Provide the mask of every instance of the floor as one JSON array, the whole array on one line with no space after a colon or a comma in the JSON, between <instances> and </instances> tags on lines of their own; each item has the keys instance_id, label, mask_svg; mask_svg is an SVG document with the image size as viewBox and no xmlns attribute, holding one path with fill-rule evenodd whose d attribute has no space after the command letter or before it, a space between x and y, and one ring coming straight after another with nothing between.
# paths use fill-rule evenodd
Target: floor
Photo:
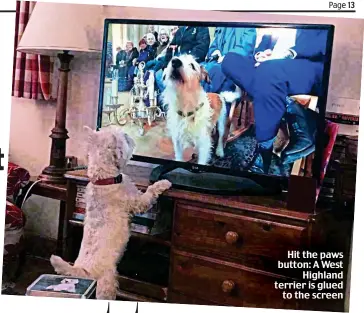
<instances>
[{"instance_id":1,"label":"floor","mask_svg":"<svg viewBox=\"0 0 364 313\"><path fill-rule=\"evenodd\" d=\"M30 256L27 256L26 262L21 273L16 282L10 285L7 289L2 291L1 294L16 295L25 295L27 287L39 277L43 274L54 274L53 268L50 263L49 260Z\"/></svg>"}]
</instances>

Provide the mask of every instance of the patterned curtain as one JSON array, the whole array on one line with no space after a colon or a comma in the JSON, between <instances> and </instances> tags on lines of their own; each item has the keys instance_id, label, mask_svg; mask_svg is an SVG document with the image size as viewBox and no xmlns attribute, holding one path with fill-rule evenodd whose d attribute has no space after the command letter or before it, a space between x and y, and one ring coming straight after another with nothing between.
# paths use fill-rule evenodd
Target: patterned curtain
<instances>
[{"instance_id":1,"label":"patterned curtain","mask_svg":"<svg viewBox=\"0 0 364 313\"><path fill-rule=\"evenodd\" d=\"M16 51L19 42L36 3L35 1L17 1L16 10L15 40L14 45L14 64L13 73L12 96L20 98L50 100L52 93L52 86L51 79L53 72L53 61L51 57L47 56L27 54Z\"/></svg>"}]
</instances>

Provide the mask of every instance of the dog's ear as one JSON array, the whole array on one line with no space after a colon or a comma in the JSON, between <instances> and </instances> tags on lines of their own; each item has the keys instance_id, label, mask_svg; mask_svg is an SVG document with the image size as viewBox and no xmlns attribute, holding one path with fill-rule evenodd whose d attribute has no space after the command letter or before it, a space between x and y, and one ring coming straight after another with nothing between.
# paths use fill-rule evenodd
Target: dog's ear
<instances>
[{"instance_id":1,"label":"dog's ear","mask_svg":"<svg viewBox=\"0 0 364 313\"><path fill-rule=\"evenodd\" d=\"M85 133L87 140L87 142L91 142L92 139L94 134L95 134L95 131L93 130L89 127L88 126L84 126L83 129Z\"/></svg>"},{"instance_id":2,"label":"dog's ear","mask_svg":"<svg viewBox=\"0 0 364 313\"><path fill-rule=\"evenodd\" d=\"M209 85L211 82L211 80L207 71L203 66L200 66L200 81L206 81Z\"/></svg>"},{"instance_id":3,"label":"dog's ear","mask_svg":"<svg viewBox=\"0 0 364 313\"><path fill-rule=\"evenodd\" d=\"M111 132L112 136L110 139L111 140L110 143L114 148L115 146L115 153L117 160L120 160L125 158L125 156L124 154L128 152L126 151L125 150L125 134L122 130L121 128L114 128L114 131Z\"/></svg>"},{"instance_id":4,"label":"dog's ear","mask_svg":"<svg viewBox=\"0 0 364 313\"><path fill-rule=\"evenodd\" d=\"M125 139L128 144L129 148L133 151L135 149L136 145L136 144L133 138L129 136L129 135L125 133Z\"/></svg>"},{"instance_id":5,"label":"dog's ear","mask_svg":"<svg viewBox=\"0 0 364 313\"><path fill-rule=\"evenodd\" d=\"M89 127L85 125L86 126L83 126L84 131L87 132L93 132L93 130Z\"/></svg>"}]
</instances>

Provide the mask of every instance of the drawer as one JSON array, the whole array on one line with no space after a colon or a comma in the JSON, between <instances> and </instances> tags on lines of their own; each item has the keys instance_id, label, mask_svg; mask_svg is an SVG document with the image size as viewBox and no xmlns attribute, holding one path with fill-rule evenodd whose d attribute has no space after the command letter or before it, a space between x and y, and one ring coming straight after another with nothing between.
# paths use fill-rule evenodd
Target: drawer
<instances>
[{"instance_id":1,"label":"drawer","mask_svg":"<svg viewBox=\"0 0 364 313\"><path fill-rule=\"evenodd\" d=\"M191 206L178 204L176 208L173 235L173 245L179 249L197 251L208 255L213 254L225 259L240 262L248 255L266 257L270 259L284 261L287 257L287 251L303 249L307 246L307 234L308 227L304 226L297 226L269 221L245 216Z\"/></svg>"},{"instance_id":2,"label":"drawer","mask_svg":"<svg viewBox=\"0 0 364 313\"><path fill-rule=\"evenodd\" d=\"M244 266L232 263L220 261L209 257L199 256L185 252L174 250L172 257L172 265L170 287L172 291L213 302L220 305L268 308L293 309L297 308L296 300L284 300L280 290L274 288L274 281L282 282L287 281L284 277L249 268Z\"/></svg>"},{"instance_id":3,"label":"drawer","mask_svg":"<svg viewBox=\"0 0 364 313\"><path fill-rule=\"evenodd\" d=\"M119 275L118 278L119 287L121 292L124 292L137 295L148 298L157 300L164 303L167 299L167 287L152 284L134 279L124 276Z\"/></svg>"},{"instance_id":4,"label":"drawer","mask_svg":"<svg viewBox=\"0 0 364 313\"><path fill-rule=\"evenodd\" d=\"M177 304L181 304L200 305L218 305L214 303L209 301L199 299L176 292L170 291L168 291L168 297L167 301L168 303Z\"/></svg>"}]
</instances>

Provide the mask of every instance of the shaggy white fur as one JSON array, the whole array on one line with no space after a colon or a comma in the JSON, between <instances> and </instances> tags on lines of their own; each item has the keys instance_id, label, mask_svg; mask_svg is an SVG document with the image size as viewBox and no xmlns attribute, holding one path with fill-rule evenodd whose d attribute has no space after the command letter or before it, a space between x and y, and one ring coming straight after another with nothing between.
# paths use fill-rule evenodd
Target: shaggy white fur
<instances>
[{"instance_id":1,"label":"shaggy white fur","mask_svg":"<svg viewBox=\"0 0 364 313\"><path fill-rule=\"evenodd\" d=\"M118 283L116 277L117 272L116 266L123 253L130 236L129 223L130 215L147 211L156 201L159 195L172 186L168 180L161 180L148 187L146 193L141 193L127 175L123 174L122 183L110 185L96 185L92 183L97 180L115 177L121 173L126 166L132 155L136 144L133 139L122 131L120 127L111 126L96 132L85 126L88 137L88 176L91 182L87 185L85 198L86 202L86 212L84 224L84 233L78 257L73 266L66 262L62 258L53 255L50 260L57 274L85 278L92 278L97 280L96 299L115 300Z\"/></svg>"},{"instance_id":2,"label":"shaggy white fur","mask_svg":"<svg viewBox=\"0 0 364 313\"><path fill-rule=\"evenodd\" d=\"M165 89L163 93L163 101L168 104L167 121L167 129L172 139L176 161L183 161L183 150L191 146L197 148L198 160L199 164L205 165L210 161L213 143L211 134L216 126L219 136L216 151L217 157L224 157L224 145L223 141L227 116L226 107L226 101L233 99L235 100L242 95L239 93L226 92L219 96L222 104L220 112L215 112L211 105L209 97L200 84L201 76L201 67L196 61L193 56L185 54L178 57L174 57L169 63L163 74ZM214 113L218 115L217 121L213 121Z\"/></svg>"}]
</instances>

